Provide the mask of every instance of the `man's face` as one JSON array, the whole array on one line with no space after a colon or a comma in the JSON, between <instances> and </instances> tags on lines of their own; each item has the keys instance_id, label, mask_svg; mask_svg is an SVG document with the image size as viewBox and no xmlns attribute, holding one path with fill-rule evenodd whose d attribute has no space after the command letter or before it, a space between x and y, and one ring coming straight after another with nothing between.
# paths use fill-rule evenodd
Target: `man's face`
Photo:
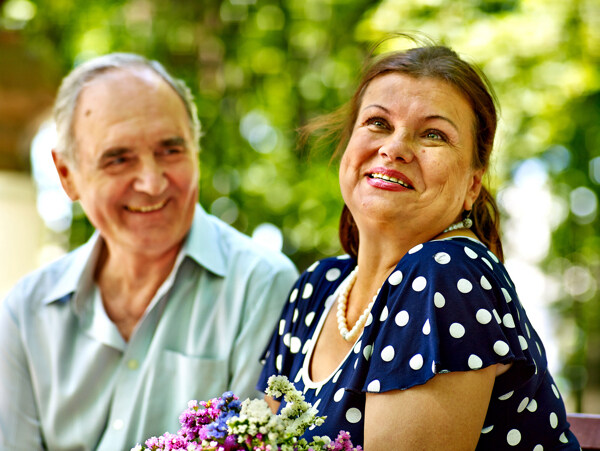
<instances>
[{"instance_id":1,"label":"man's face","mask_svg":"<svg viewBox=\"0 0 600 451\"><path fill-rule=\"evenodd\" d=\"M115 69L94 79L82 90L75 113L73 125L76 144L76 162L69 162L54 152L54 158L63 186L72 200L79 200L91 223L98 229L105 240L110 253L117 255L121 252L150 256L158 256L178 250L191 225L198 194L199 175L196 144L193 140L190 123L183 102L168 84L149 69Z\"/></svg>"}]
</instances>

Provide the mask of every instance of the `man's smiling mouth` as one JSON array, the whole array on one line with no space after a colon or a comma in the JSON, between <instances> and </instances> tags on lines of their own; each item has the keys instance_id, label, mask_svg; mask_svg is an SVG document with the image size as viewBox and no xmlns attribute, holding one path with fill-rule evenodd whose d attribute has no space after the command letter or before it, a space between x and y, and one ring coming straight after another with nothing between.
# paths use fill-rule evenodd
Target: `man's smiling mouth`
<instances>
[{"instance_id":1,"label":"man's smiling mouth","mask_svg":"<svg viewBox=\"0 0 600 451\"><path fill-rule=\"evenodd\" d=\"M381 173L370 173L372 174L368 174L368 177L376 179L380 179L385 181L394 183L402 186L409 189L414 189L413 187L399 179L392 177L386 175Z\"/></svg>"},{"instance_id":2,"label":"man's smiling mouth","mask_svg":"<svg viewBox=\"0 0 600 451\"><path fill-rule=\"evenodd\" d=\"M165 206L168 200L164 200L154 205L142 206L129 206L129 205L125 207L128 211L138 213L146 213L153 212L159 210Z\"/></svg>"}]
</instances>

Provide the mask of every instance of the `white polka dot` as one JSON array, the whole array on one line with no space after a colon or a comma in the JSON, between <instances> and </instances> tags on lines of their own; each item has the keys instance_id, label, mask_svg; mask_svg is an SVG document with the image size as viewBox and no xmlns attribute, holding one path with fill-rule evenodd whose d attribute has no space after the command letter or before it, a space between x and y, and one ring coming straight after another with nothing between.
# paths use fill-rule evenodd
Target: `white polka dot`
<instances>
[{"instance_id":1,"label":"white polka dot","mask_svg":"<svg viewBox=\"0 0 600 451\"><path fill-rule=\"evenodd\" d=\"M412 286L413 290L417 292L420 292L424 290L427 284L425 277L421 276L419 276L413 281Z\"/></svg>"},{"instance_id":2,"label":"white polka dot","mask_svg":"<svg viewBox=\"0 0 600 451\"><path fill-rule=\"evenodd\" d=\"M463 337L465 333L465 329L463 325L459 323L452 323L450 326L449 330L450 334L453 338L461 338Z\"/></svg>"},{"instance_id":3,"label":"white polka dot","mask_svg":"<svg viewBox=\"0 0 600 451\"><path fill-rule=\"evenodd\" d=\"M367 327L372 324L373 320L373 317L371 313L370 312L365 323L365 326L363 327Z\"/></svg>"},{"instance_id":4,"label":"white polka dot","mask_svg":"<svg viewBox=\"0 0 600 451\"><path fill-rule=\"evenodd\" d=\"M309 298L312 295L313 291L313 286L311 283L307 283L304 288L302 295L302 298L305 299Z\"/></svg>"},{"instance_id":5,"label":"white polka dot","mask_svg":"<svg viewBox=\"0 0 600 451\"><path fill-rule=\"evenodd\" d=\"M379 319L381 320L379 321L385 321L387 318L389 313L388 310L387 306L384 306L384 307L382 311Z\"/></svg>"},{"instance_id":6,"label":"white polka dot","mask_svg":"<svg viewBox=\"0 0 600 451\"><path fill-rule=\"evenodd\" d=\"M280 373L282 369L282 355L278 355L276 358L275 363L276 368Z\"/></svg>"},{"instance_id":7,"label":"white polka dot","mask_svg":"<svg viewBox=\"0 0 600 451\"><path fill-rule=\"evenodd\" d=\"M494 427L493 425L489 425L491 426L484 427L481 431L482 434L486 434L492 431Z\"/></svg>"},{"instance_id":8,"label":"white polka dot","mask_svg":"<svg viewBox=\"0 0 600 451\"><path fill-rule=\"evenodd\" d=\"M431 370L431 371L433 374L437 374L436 368L436 364L434 360L432 363Z\"/></svg>"},{"instance_id":9,"label":"white polka dot","mask_svg":"<svg viewBox=\"0 0 600 451\"><path fill-rule=\"evenodd\" d=\"M557 399L560 399L560 395L558 391L558 390L554 384L552 384L551 387L553 391L553 392Z\"/></svg>"},{"instance_id":10,"label":"white polka dot","mask_svg":"<svg viewBox=\"0 0 600 451\"><path fill-rule=\"evenodd\" d=\"M354 361L354 365L353 366L355 370L356 370L358 363L358 359L357 359Z\"/></svg>"},{"instance_id":11,"label":"white polka dot","mask_svg":"<svg viewBox=\"0 0 600 451\"><path fill-rule=\"evenodd\" d=\"M314 403L313 407L317 410L318 410L318 407L321 401L321 399L319 399Z\"/></svg>"},{"instance_id":12,"label":"white polka dot","mask_svg":"<svg viewBox=\"0 0 600 451\"><path fill-rule=\"evenodd\" d=\"M528 348L528 344L526 339L523 336L519 335L518 337L520 344L522 350L526 350Z\"/></svg>"},{"instance_id":13,"label":"white polka dot","mask_svg":"<svg viewBox=\"0 0 600 451\"><path fill-rule=\"evenodd\" d=\"M481 358L474 354L471 354L468 359L468 365L470 369L476 370L481 368L483 364Z\"/></svg>"},{"instance_id":14,"label":"white polka dot","mask_svg":"<svg viewBox=\"0 0 600 451\"><path fill-rule=\"evenodd\" d=\"M541 348L539 342L536 341L536 346L539 354L541 355L542 353Z\"/></svg>"},{"instance_id":15,"label":"white polka dot","mask_svg":"<svg viewBox=\"0 0 600 451\"><path fill-rule=\"evenodd\" d=\"M423 248L423 244L418 244L409 250L408 253L411 254L415 253L419 251Z\"/></svg>"},{"instance_id":16,"label":"white polka dot","mask_svg":"<svg viewBox=\"0 0 600 451\"><path fill-rule=\"evenodd\" d=\"M482 257L482 259L487 266L491 269L493 269L493 268L490 262L486 258Z\"/></svg>"},{"instance_id":17,"label":"white polka dot","mask_svg":"<svg viewBox=\"0 0 600 451\"><path fill-rule=\"evenodd\" d=\"M472 289L472 283L467 280L463 278L458 281L457 286L458 290L463 293L469 293Z\"/></svg>"},{"instance_id":18,"label":"white polka dot","mask_svg":"<svg viewBox=\"0 0 600 451\"><path fill-rule=\"evenodd\" d=\"M434 257L435 261L440 264L444 265L450 263L451 259L450 255L445 252L438 252Z\"/></svg>"},{"instance_id":19,"label":"white polka dot","mask_svg":"<svg viewBox=\"0 0 600 451\"><path fill-rule=\"evenodd\" d=\"M294 380L295 383L297 383L301 380L302 376L302 373L300 369L297 374Z\"/></svg>"},{"instance_id":20,"label":"white polka dot","mask_svg":"<svg viewBox=\"0 0 600 451\"><path fill-rule=\"evenodd\" d=\"M298 288L294 288L290 295L289 303L294 303L297 298L298 294Z\"/></svg>"},{"instance_id":21,"label":"white polka dot","mask_svg":"<svg viewBox=\"0 0 600 451\"><path fill-rule=\"evenodd\" d=\"M500 356L504 356L508 353L510 349L507 343L501 340L499 340L494 343L493 348L496 354Z\"/></svg>"},{"instance_id":22,"label":"white polka dot","mask_svg":"<svg viewBox=\"0 0 600 451\"><path fill-rule=\"evenodd\" d=\"M406 325L408 323L409 319L409 315L407 311L403 310L397 314L395 318L395 322L398 326L402 327Z\"/></svg>"},{"instance_id":23,"label":"white polka dot","mask_svg":"<svg viewBox=\"0 0 600 451\"><path fill-rule=\"evenodd\" d=\"M525 397L518 406L517 411L519 413L523 412L525 410L529 403L529 398L527 397Z\"/></svg>"},{"instance_id":24,"label":"white polka dot","mask_svg":"<svg viewBox=\"0 0 600 451\"><path fill-rule=\"evenodd\" d=\"M305 318L305 322L306 326L310 326L312 323L315 316L315 312L311 312L307 314Z\"/></svg>"},{"instance_id":25,"label":"white polka dot","mask_svg":"<svg viewBox=\"0 0 600 451\"><path fill-rule=\"evenodd\" d=\"M311 341L309 338L305 343L302 349L302 354L306 354L310 345L311 345Z\"/></svg>"},{"instance_id":26,"label":"white polka dot","mask_svg":"<svg viewBox=\"0 0 600 451\"><path fill-rule=\"evenodd\" d=\"M318 261L316 262L314 262L307 270L307 272L313 272L319 264L320 262Z\"/></svg>"},{"instance_id":27,"label":"white polka dot","mask_svg":"<svg viewBox=\"0 0 600 451\"><path fill-rule=\"evenodd\" d=\"M559 441L563 443L568 443L568 440L565 434L566 433L562 433L559 438Z\"/></svg>"},{"instance_id":28,"label":"white polka dot","mask_svg":"<svg viewBox=\"0 0 600 451\"><path fill-rule=\"evenodd\" d=\"M429 319L427 319L422 329L422 333L425 335L429 335L431 331L431 327L430 324Z\"/></svg>"},{"instance_id":29,"label":"white polka dot","mask_svg":"<svg viewBox=\"0 0 600 451\"><path fill-rule=\"evenodd\" d=\"M354 345L353 349L354 353L359 354L362 346L362 341L360 340Z\"/></svg>"},{"instance_id":30,"label":"white polka dot","mask_svg":"<svg viewBox=\"0 0 600 451\"><path fill-rule=\"evenodd\" d=\"M285 329L286 322L285 319L281 319L279 323L279 335L282 335Z\"/></svg>"},{"instance_id":31,"label":"white polka dot","mask_svg":"<svg viewBox=\"0 0 600 451\"><path fill-rule=\"evenodd\" d=\"M525 327L528 338L531 338L531 336L529 328L527 324L528 323L525 323Z\"/></svg>"},{"instance_id":32,"label":"white polka dot","mask_svg":"<svg viewBox=\"0 0 600 451\"><path fill-rule=\"evenodd\" d=\"M328 270L325 276L325 277L328 281L332 282L336 280L340 277L341 273L340 269L336 268L332 268Z\"/></svg>"},{"instance_id":33,"label":"white polka dot","mask_svg":"<svg viewBox=\"0 0 600 451\"><path fill-rule=\"evenodd\" d=\"M336 258L339 260L345 260L350 259L350 256L348 254L344 254L339 256Z\"/></svg>"},{"instance_id":34,"label":"white polka dot","mask_svg":"<svg viewBox=\"0 0 600 451\"><path fill-rule=\"evenodd\" d=\"M291 353L295 354L295 353L299 352L302 346L302 344L301 340L297 337L293 337L291 338L290 349Z\"/></svg>"},{"instance_id":35,"label":"white polka dot","mask_svg":"<svg viewBox=\"0 0 600 451\"><path fill-rule=\"evenodd\" d=\"M383 361L389 362L394 359L395 353L393 346L389 345L384 348L381 353L381 357Z\"/></svg>"},{"instance_id":36,"label":"white polka dot","mask_svg":"<svg viewBox=\"0 0 600 451\"><path fill-rule=\"evenodd\" d=\"M464 250L465 254L470 258L472 259L476 259L478 256L476 252L471 249L467 247L465 247Z\"/></svg>"},{"instance_id":37,"label":"white polka dot","mask_svg":"<svg viewBox=\"0 0 600 451\"><path fill-rule=\"evenodd\" d=\"M376 379L370 382L367 387L367 391L370 392L374 392L376 393L380 391L380 381Z\"/></svg>"},{"instance_id":38,"label":"white polka dot","mask_svg":"<svg viewBox=\"0 0 600 451\"><path fill-rule=\"evenodd\" d=\"M295 323L298 317L299 313L298 309L294 309L293 317L292 322L293 323Z\"/></svg>"},{"instance_id":39,"label":"white polka dot","mask_svg":"<svg viewBox=\"0 0 600 451\"><path fill-rule=\"evenodd\" d=\"M511 302L512 300L512 298L508 291L504 288L501 288L501 290L507 303Z\"/></svg>"},{"instance_id":40,"label":"white polka dot","mask_svg":"<svg viewBox=\"0 0 600 451\"><path fill-rule=\"evenodd\" d=\"M515 326L514 320L511 314L509 313L508 313L504 315L502 322L506 328L514 328Z\"/></svg>"},{"instance_id":41,"label":"white polka dot","mask_svg":"<svg viewBox=\"0 0 600 451\"><path fill-rule=\"evenodd\" d=\"M424 362L423 357L421 354L416 354L410 359L409 363L410 367L414 370L418 370L422 368Z\"/></svg>"},{"instance_id":42,"label":"white polka dot","mask_svg":"<svg viewBox=\"0 0 600 451\"><path fill-rule=\"evenodd\" d=\"M337 390L333 397L334 401L337 402L341 401L342 397L343 399L344 391L345 391L344 388L341 388Z\"/></svg>"},{"instance_id":43,"label":"white polka dot","mask_svg":"<svg viewBox=\"0 0 600 451\"><path fill-rule=\"evenodd\" d=\"M537 409L537 403L535 399L532 399L527 406L527 410L531 412L535 412Z\"/></svg>"},{"instance_id":44,"label":"white polka dot","mask_svg":"<svg viewBox=\"0 0 600 451\"><path fill-rule=\"evenodd\" d=\"M359 409L352 407L346 412L346 420L350 423L357 423L361 420L362 416L362 415Z\"/></svg>"},{"instance_id":45,"label":"white polka dot","mask_svg":"<svg viewBox=\"0 0 600 451\"><path fill-rule=\"evenodd\" d=\"M492 312L498 324L501 324L502 322L502 321L499 315L495 309L493 309Z\"/></svg>"},{"instance_id":46,"label":"white polka dot","mask_svg":"<svg viewBox=\"0 0 600 451\"><path fill-rule=\"evenodd\" d=\"M490 251L488 249L488 254L492 259L493 260L497 263L499 263L499 261L497 257Z\"/></svg>"},{"instance_id":47,"label":"white polka dot","mask_svg":"<svg viewBox=\"0 0 600 451\"><path fill-rule=\"evenodd\" d=\"M558 418L556 413L552 412L549 417L550 426L554 429L558 426Z\"/></svg>"},{"instance_id":48,"label":"white polka dot","mask_svg":"<svg viewBox=\"0 0 600 451\"><path fill-rule=\"evenodd\" d=\"M480 280L480 284L482 288L486 290L490 290L492 287L490 283L485 276L482 276Z\"/></svg>"},{"instance_id":49,"label":"white polka dot","mask_svg":"<svg viewBox=\"0 0 600 451\"><path fill-rule=\"evenodd\" d=\"M445 303L445 299L443 295L441 293L437 292L434 295L434 303L437 308L441 308L444 307Z\"/></svg>"},{"instance_id":50,"label":"white polka dot","mask_svg":"<svg viewBox=\"0 0 600 451\"><path fill-rule=\"evenodd\" d=\"M372 354L373 350L373 346L372 345L368 345L364 347L363 351L363 355L366 360L369 360Z\"/></svg>"},{"instance_id":51,"label":"white polka dot","mask_svg":"<svg viewBox=\"0 0 600 451\"><path fill-rule=\"evenodd\" d=\"M492 319L492 315L488 310L484 309L479 309L476 314L476 318L479 323L484 325L489 323Z\"/></svg>"},{"instance_id":52,"label":"white polka dot","mask_svg":"<svg viewBox=\"0 0 600 451\"><path fill-rule=\"evenodd\" d=\"M544 449L542 445L539 444L537 445L533 448L533 451L543 451Z\"/></svg>"},{"instance_id":53,"label":"white polka dot","mask_svg":"<svg viewBox=\"0 0 600 451\"><path fill-rule=\"evenodd\" d=\"M388 279L388 281L390 284L395 286L401 283L403 276L402 272L398 270L397 270L392 273Z\"/></svg>"},{"instance_id":54,"label":"white polka dot","mask_svg":"<svg viewBox=\"0 0 600 451\"><path fill-rule=\"evenodd\" d=\"M511 391L507 393L498 397L498 399L503 401L509 399L514 393L514 391Z\"/></svg>"},{"instance_id":55,"label":"white polka dot","mask_svg":"<svg viewBox=\"0 0 600 451\"><path fill-rule=\"evenodd\" d=\"M289 333L289 332L285 334L283 338L283 342L286 347L290 347L291 333Z\"/></svg>"},{"instance_id":56,"label":"white polka dot","mask_svg":"<svg viewBox=\"0 0 600 451\"><path fill-rule=\"evenodd\" d=\"M508 432L507 437L507 441L508 445L513 446L515 446L519 444L521 440L521 433L517 429L513 429Z\"/></svg>"},{"instance_id":57,"label":"white polka dot","mask_svg":"<svg viewBox=\"0 0 600 451\"><path fill-rule=\"evenodd\" d=\"M338 370L332 379L332 382L335 383L336 383L339 378L341 374L342 370L340 370L342 369Z\"/></svg>"}]
</instances>

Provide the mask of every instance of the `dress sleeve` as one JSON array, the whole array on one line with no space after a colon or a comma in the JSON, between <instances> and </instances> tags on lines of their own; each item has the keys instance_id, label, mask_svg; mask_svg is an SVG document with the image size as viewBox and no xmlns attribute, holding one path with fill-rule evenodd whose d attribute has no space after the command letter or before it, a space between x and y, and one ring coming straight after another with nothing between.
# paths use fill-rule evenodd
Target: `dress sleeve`
<instances>
[{"instance_id":1,"label":"dress sleeve","mask_svg":"<svg viewBox=\"0 0 600 451\"><path fill-rule=\"evenodd\" d=\"M520 385L526 382L535 371L534 359L528 355L538 343L530 336L530 326L503 265L482 245L459 240L431 242L413 248L401 261L383 286L373 312L373 324L364 332L363 358L369 356L368 370L354 383L356 391L381 392L398 389L404 389L423 384L439 373L475 370L499 363L514 363L510 383Z\"/></svg>"}]
</instances>

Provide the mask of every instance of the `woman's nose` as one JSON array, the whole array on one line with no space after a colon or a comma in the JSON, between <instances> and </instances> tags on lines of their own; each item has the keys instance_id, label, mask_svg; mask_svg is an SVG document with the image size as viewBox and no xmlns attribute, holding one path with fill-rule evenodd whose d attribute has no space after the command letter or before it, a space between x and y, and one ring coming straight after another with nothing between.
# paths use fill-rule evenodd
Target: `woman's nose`
<instances>
[{"instance_id":1,"label":"woman's nose","mask_svg":"<svg viewBox=\"0 0 600 451\"><path fill-rule=\"evenodd\" d=\"M411 162L414 157L414 152L410 138L406 133L398 133L389 137L389 138L379 149L379 155L383 158L392 161L402 161L406 163Z\"/></svg>"},{"instance_id":2,"label":"woman's nose","mask_svg":"<svg viewBox=\"0 0 600 451\"><path fill-rule=\"evenodd\" d=\"M142 161L140 169L136 176L133 187L137 191L153 196L161 195L168 185L168 181L164 172L164 169L153 159L148 159L148 161Z\"/></svg>"}]
</instances>

